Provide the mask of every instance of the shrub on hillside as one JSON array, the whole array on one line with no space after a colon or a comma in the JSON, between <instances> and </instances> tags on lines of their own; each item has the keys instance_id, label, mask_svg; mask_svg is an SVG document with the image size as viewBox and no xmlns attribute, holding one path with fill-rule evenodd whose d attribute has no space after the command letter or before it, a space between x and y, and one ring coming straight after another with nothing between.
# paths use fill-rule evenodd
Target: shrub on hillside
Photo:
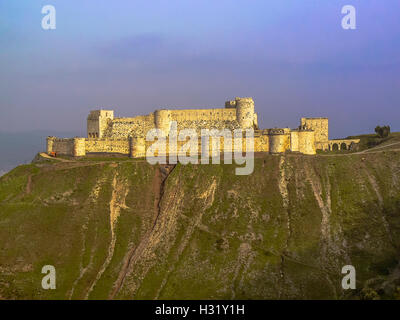
<instances>
[{"instance_id":1,"label":"shrub on hillside","mask_svg":"<svg viewBox=\"0 0 400 320\"><path fill-rule=\"evenodd\" d=\"M390 133L390 126L377 126L375 129L375 131L380 138L384 138L388 136Z\"/></svg>"}]
</instances>

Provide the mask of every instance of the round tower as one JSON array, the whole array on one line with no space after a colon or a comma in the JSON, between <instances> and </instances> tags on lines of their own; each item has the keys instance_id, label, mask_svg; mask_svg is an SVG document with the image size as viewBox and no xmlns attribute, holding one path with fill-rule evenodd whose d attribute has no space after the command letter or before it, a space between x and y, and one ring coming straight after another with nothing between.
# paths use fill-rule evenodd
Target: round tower
<instances>
[{"instance_id":1,"label":"round tower","mask_svg":"<svg viewBox=\"0 0 400 320\"><path fill-rule=\"evenodd\" d=\"M290 130L285 128L286 129L270 129L269 136L269 147L270 153L283 153L287 150L290 149Z\"/></svg>"},{"instance_id":2,"label":"round tower","mask_svg":"<svg viewBox=\"0 0 400 320\"><path fill-rule=\"evenodd\" d=\"M129 137L129 154L131 158L145 157L145 139L142 137Z\"/></svg>"},{"instance_id":3,"label":"round tower","mask_svg":"<svg viewBox=\"0 0 400 320\"><path fill-rule=\"evenodd\" d=\"M254 122L254 102L252 98L235 98L236 106L236 117L239 124L242 129L246 129L253 128Z\"/></svg>"},{"instance_id":4,"label":"round tower","mask_svg":"<svg viewBox=\"0 0 400 320\"><path fill-rule=\"evenodd\" d=\"M156 110L155 113L155 126L157 129L161 129L164 132L165 136L169 136L171 118L171 114L170 110L166 110L164 109L162 110Z\"/></svg>"}]
</instances>

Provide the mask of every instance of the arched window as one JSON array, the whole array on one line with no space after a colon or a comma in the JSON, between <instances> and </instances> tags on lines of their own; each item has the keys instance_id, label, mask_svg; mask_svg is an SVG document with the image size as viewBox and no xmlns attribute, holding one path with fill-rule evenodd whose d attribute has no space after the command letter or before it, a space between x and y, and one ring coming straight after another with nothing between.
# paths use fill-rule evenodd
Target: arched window
<instances>
[{"instance_id":1,"label":"arched window","mask_svg":"<svg viewBox=\"0 0 400 320\"><path fill-rule=\"evenodd\" d=\"M332 151L336 151L339 150L339 147L337 143L334 143L332 146Z\"/></svg>"},{"instance_id":2,"label":"arched window","mask_svg":"<svg viewBox=\"0 0 400 320\"><path fill-rule=\"evenodd\" d=\"M343 142L341 145L341 150L347 150L347 146L346 143Z\"/></svg>"}]
</instances>

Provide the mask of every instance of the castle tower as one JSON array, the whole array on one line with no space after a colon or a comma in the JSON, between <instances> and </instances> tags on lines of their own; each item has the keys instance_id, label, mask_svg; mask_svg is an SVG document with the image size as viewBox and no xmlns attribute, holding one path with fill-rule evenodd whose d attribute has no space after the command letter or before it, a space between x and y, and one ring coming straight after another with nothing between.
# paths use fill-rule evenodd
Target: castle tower
<instances>
[{"instance_id":1,"label":"castle tower","mask_svg":"<svg viewBox=\"0 0 400 320\"><path fill-rule=\"evenodd\" d=\"M302 129L311 130L315 131L315 139L316 149L325 150L329 149L328 148L329 132L328 118L301 118L301 122L300 127Z\"/></svg>"},{"instance_id":2,"label":"castle tower","mask_svg":"<svg viewBox=\"0 0 400 320\"><path fill-rule=\"evenodd\" d=\"M56 138L52 136L48 136L47 139L47 154L50 154L53 150L54 141Z\"/></svg>"},{"instance_id":3,"label":"castle tower","mask_svg":"<svg viewBox=\"0 0 400 320\"><path fill-rule=\"evenodd\" d=\"M146 153L145 148L145 139L141 137L129 137L129 154L131 158L145 157Z\"/></svg>"},{"instance_id":4,"label":"castle tower","mask_svg":"<svg viewBox=\"0 0 400 320\"><path fill-rule=\"evenodd\" d=\"M86 155L86 151L85 138L81 138L75 137L77 138L73 138L73 156L75 157L84 156Z\"/></svg>"},{"instance_id":5,"label":"castle tower","mask_svg":"<svg viewBox=\"0 0 400 320\"><path fill-rule=\"evenodd\" d=\"M312 155L316 154L315 137L315 132L311 130L299 130L298 133L298 151L301 153L305 154Z\"/></svg>"},{"instance_id":6,"label":"castle tower","mask_svg":"<svg viewBox=\"0 0 400 320\"><path fill-rule=\"evenodd\" d=\"M169 136L171 118L171 114L170 110L166 110L164 109L162 110L156 110L154 114L155 123L155 127L158 129L160 129L164 132L165 136Z\"/></svg>"},{"instance_id":7,"label":"castle tower","mask_svg":"<svg viewBox=\"0 0 400 320\"><path fill-rule=\"evenodd\" d=\"M235 98L236 106L236 117L239 124L241 128L246 129L253 128L254 126L254 121L255 117L254 116L254 102L252 98Z\"/></svg>"},{"instance_id":8,"label":"castle tower","mask_svg":"<svg viewBox=\"0 0 400 320\"><path fill-rule=\"evenodd\" d=\"M106 129L110 124L114 118L114 111L112 110L94 110L89 113L87 120L87 130L88 138L102 138Z\"/></svg>"},{"instance_id":9,"label":"castle tower","mask_svg":"<svg viewBox=\"0 0 400 320\"><path fill-rule=\"evenodd\" d=\"M284 153L285 151L290 149L290 129L284 128L282 129L270 129L269 132L269 147L270 153L276 154L277 153Z\"/></svg>"}]
</instances>

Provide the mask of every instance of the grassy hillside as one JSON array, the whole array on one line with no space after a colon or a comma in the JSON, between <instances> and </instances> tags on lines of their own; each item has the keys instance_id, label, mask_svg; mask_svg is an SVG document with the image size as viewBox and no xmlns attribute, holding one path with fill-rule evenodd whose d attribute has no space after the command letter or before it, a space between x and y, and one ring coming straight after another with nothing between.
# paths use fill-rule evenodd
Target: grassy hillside
<instances>
[{"instance_id":1,"label":"grassy hillside","mask_svg":"<svg viewBox=\"0 0 400 320\"><path fill-rule=\"evenodd\" d=\"M370 148L387 146L391 146L394 144L399 144L397 147L398 149L400 144L400 132L394 132L389 135L389 136L384 138L380 138L377 134L367 134L347 137L347 138L352 139L360 139L359 148L358 148L360 151L369 149Z\"/></svg>"},{"instance_id":2,"label":"grassy hillside","mask_svg":"<svg viewBox=\"0 0 400 320\"><path fill-rule=\"evenodd\" d=\"M289 154L278 156L266 155L256 159L254 174L247 176L235 176L235 165L179 165L167 168L150 165L144 161L113 158L94 158L81 161L49 161L20 166L0 178L0 299L109 299L307 299L400 298L399 246L400 242L400 151L384 150L358 154L305 156ZM342 266L352 264L357 269L357 290L346 291L341 288ZM48 264L54 265L57 272L57 290L43 290L41 268Z\"/></svg>"}]
</instances>

